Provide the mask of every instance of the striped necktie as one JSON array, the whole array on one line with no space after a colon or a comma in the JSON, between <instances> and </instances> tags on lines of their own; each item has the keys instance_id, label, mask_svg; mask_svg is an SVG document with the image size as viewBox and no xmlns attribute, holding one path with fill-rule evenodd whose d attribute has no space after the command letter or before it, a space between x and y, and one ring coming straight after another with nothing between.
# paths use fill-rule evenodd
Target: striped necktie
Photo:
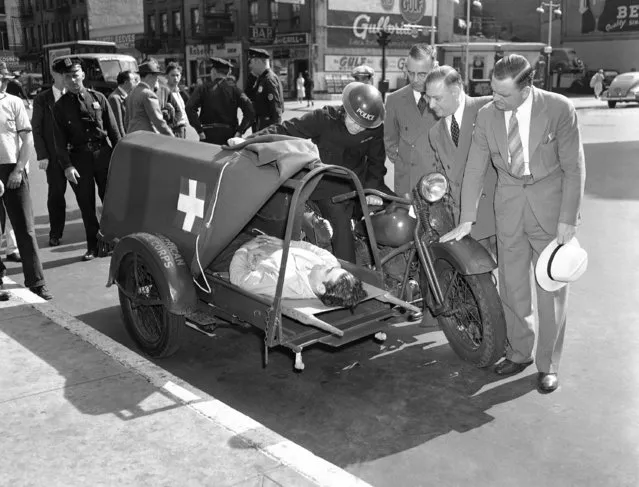
<instances>
[{"instance_id":1,"label":"striped necktie","mask_svg":"<svg viewBox=\"0 0 639 487\"><path fill-rule=\"evenodd\" d=\"M425 94L425 92L422 92L418 102L417 107L421 115L423 115L427 105Z\"/></svg>"},{"instance_id":2,"label":"striped necktie","mask_svg":"<svg viewBox=\"0 0 639 487\"><path fill-rule=\"evenodd\" d=\"M516 109L512 111L509 123L508 134L508 148L510 156L510 166L512 174L517 177L522 177L524 174L525 164L523 150L523 146L519 131L518 121L516 116L517 112Z\"/></svg>"},{"instance_id":3,"label":"striped necktie","mask_svg":"<svg viewBox=\"0 0 639 487\"><path fill-rule=\"evenodd\" d=\"M451 128L451 136L455 146L458 146L459 137L460 133L460 128L454 114L452 116L450 130Z\"/></svg>"}]
</instances>

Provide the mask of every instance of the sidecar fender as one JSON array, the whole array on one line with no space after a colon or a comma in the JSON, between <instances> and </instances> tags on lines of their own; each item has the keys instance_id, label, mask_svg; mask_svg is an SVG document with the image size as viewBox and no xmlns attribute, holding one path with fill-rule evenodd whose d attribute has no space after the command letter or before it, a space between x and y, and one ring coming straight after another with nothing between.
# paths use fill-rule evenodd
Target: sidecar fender
<instances>
[{"instance_id":1,"label":"sidecar fender","mask_svg":"<svg viewBox=\"0 0 639 487\"><path fill-rule=\"evenodd\" d=\"M450 262L455 267L457 271L464 275L484 274L493 270L498 266L487 250L479 243L471 237L467 236L458 241L440 242L432 243L429 247L434 262L438 259L444 259Z\"/></svg>"},{"instance_id":2,"label":"sidecar fender","mask_svg":"<svg viewBox=\"0 0 639 487\"><path fill-rule=\"evenodd\" d=\"M156 282L159 289L161 298L168 311L174 314L183 315L195 308L197 303L197 295L190 270L175 244L165 236L146 233L135 233L122 238L115 247L111 259L107 287L121 280L121 263L128 254L136 254L142 258Z\"/></svg>"}]
</instances>

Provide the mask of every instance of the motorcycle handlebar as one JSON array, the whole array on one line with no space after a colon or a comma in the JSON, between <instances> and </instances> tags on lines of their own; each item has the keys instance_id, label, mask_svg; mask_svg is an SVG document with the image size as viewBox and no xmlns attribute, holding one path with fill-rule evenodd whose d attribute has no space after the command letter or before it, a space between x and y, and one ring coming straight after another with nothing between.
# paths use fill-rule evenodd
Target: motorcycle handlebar
<instances>
[{"instance_id":1,"label":"motorcycle handlebar","mask_svg":"<svg viewBox=\"0 0 639 487\"><path fill-rule=\"evenodd\" d=\"M365 189L364 191L365 195L374 195L379 197L386 201L395 202L408 205L412 204L412 200L407 198L389 195L381 191L373 189ZM337 195L331 198L332 203L339 203L353 198L357 196L357 191L352 191L344 194Z\"/></svg>"}]
</instances>

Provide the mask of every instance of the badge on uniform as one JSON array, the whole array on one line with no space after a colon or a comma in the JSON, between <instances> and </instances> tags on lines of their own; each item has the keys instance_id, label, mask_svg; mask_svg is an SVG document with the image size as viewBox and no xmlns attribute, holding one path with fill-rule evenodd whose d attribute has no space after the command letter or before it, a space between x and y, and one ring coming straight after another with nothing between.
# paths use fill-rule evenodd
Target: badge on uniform
<instances>
[{"instance_id":1,"label":"badge on uniform","mask_svg":"<svg viewBox=\"0 0 639 487\"><path fill-rule=\"evenodd\" d=\"M259 86L257 91L258 93L262 93L263 89L263 87L261 86Z\"/></svg>"},{"instance_id":2,"label":"badge on uniform","mask_svg":"<svg viewBox=\"0 0 639 487\"><path fill-rule=\"evenodd\" d=\"M95 110L97 110L101 108L99 102L95 101L94 101L92 105L92 108Z\"/></svg>"},{"instance_id":3,"label":"badge on uniform","mask_svg":"<svg viewBox=\"0 0 639 487\"><path fill-rule=\"evenodd\" d=\"M268 96L267 97L269 101L272 101L274 97L273 98L273 94L268 94Z\"/></svg>"}]
</instances>

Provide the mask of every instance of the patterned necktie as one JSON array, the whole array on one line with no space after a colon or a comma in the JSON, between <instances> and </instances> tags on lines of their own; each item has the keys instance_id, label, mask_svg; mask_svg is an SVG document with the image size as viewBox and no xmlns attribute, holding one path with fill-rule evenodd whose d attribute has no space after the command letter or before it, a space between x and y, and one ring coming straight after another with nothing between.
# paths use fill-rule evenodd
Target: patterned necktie
<instances>
[{"instance_id":1,"label":"patterned necktie","mask_svg":"<svg viewBox=\"0 0 639 487\"><path fill-rule=\"evenodd\" d=\"M455 117L454 114L452 116L450 129L453 142L454 142L455 146L458 146L459 137L460 133L460 129Z\"/></svg>"},{"instance_id":2,"label":"patterned necktie","mask_svg":"<svg viewBox=\"0 0 639 487\"><path fill-rule=\"evenodd\" d=\"M417 107L421 115L422 114L423 115L427 105L425 94L425 92L421 92L421 97L420 97L418 102Z\"/></svg>"},{"instance_id":3,"label":"patterned necktie","mask_svg":"<svg viewBox=\"0 0 639 487\"><path fill-rule=\"evenodd\" d=\"M515 177L522 177L524 174L524 160L523 147L519 131L518 121L516 115L517 111L515 108L512 112L509 124L508 133L508 148L511 160L510 162L511 172Z\"/></svg>"}]
</instances>

